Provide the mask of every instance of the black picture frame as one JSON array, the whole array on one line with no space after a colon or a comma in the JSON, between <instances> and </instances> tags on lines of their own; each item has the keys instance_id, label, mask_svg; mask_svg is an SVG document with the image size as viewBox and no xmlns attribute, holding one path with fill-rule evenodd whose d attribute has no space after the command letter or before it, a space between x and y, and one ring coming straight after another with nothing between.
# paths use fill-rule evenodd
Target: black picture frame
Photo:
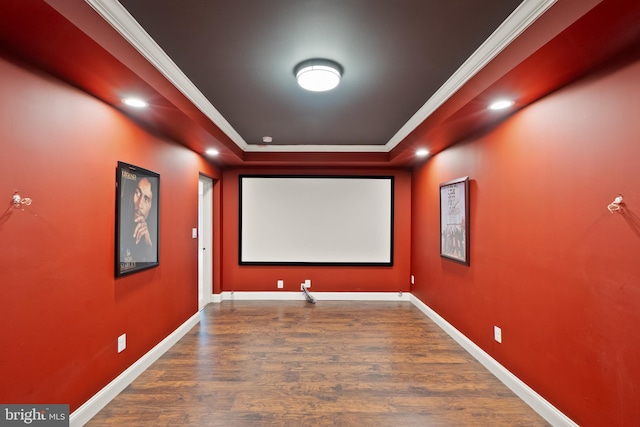
<instances>
[{"instance_id":1,"label":"black picture frame","mask_svg":"<svg viewBox=\"0 0 640 427\"><path fill-rule=\"evenodd\" d=\"M242 266L310 266L326 267L345 266L392 267L394 263L394 176L353 175L239 174L239 227L238 264ZM256 181L284 183L287 190L276 194L262 190L258 193L254 190L246 191ZM369 187L368 195L347 197L342 191L349 188L353 191L354 187L348 183L375 183L375 192ZM368 241L375 254L371 256L365 251L357 250L357 259L350 242ZM253 195L260 194L261 201L267 201L268 206L255 206L253 197L245 198L246 194ZM355 215L364 205L372 208L366 213L370 218ZM384 194L384 199L378 199L377 206L372 207L370 196ZM364 239L352 237L364 230L372 231ZM268 238L254 230L267 230L272 233ZM262 246L257 251L250 244L256 242ZM340 194L330 191L339 185ZM351 247L350 251L341 251L336 248ZM245 253L246 247L251 247L250 256ZM340 236L336 236L336 230L344 230ZM305 182L305 185L291 183L296 181ZM279 247L287 248L282 252L277 252ZM255 240L256 234L260 234L260 238ZM355 216L359 223L353 223ZM367 240L371 236L378 237ZM306 247L313 248L309 252ZM373 228L377 221L378 227Z\"/></svg>"},{"instance_id":2,"label":"black picture frame","mask_svg":"<svg viewBox=\"0 0 640 427\"><path fill-rule=\"evenodd\" d=\"M469 177L465 176L445 183L440 184L439 199L440 197L440 257L448 259L466 265L470 265L469 258L469 218Z\"/></svg>"},{"instance_id":3,"label":"black picture frame","mask_svg":"<svg viewBox=\"0 0 640 427\"><path fill-rule=\"evenodd\" d=\"M116 209L115 240L115 276L118 277L155 267L159 265L159 231L160 175L156 173L143 168L122 162L118 162L116 174Z\"/></svg>"}]
</instances>

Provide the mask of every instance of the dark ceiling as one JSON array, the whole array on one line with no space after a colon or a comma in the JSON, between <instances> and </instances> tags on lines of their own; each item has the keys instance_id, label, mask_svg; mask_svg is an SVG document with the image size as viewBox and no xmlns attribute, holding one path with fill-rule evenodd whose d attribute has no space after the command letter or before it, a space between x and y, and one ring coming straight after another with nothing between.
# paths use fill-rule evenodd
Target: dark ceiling
<instances>
[{"instance_id":1,"label":"dark ceiling","mask_svg":"<svg viewBox=\"0 0 640 427\"><path fill-rule=\"evenodd\" d=\"M398 131L519 5L520 0L243 0L153 0L120 0L120 2L248 144L262 144L262 136L273 136L273 144L352 145L385 145ZM311 58L327 58L338 62L344 69L343 79L337 89L324 93L309 92L297 86L293 71L295 64Z\"/></svg>"},{"instance_id":2,"label":"dark ceiling","mask_svg":"<svg viewBox=\"0 0 640 427\"><path fill-rule=\"evenodd\" d=\"M203 155L211 147L220 152L210 160L222 167L412 167L417 161L415 149L426 148L433 154L482 132L518 110L568 83L597 70L628 52L640 50L640 2L636 0L439 0L153 0L1 0L0 5L0 53L51 74L113 106L155 134L172 139ZM344 79L336 89L325 93L308 93L296 85L293 69L297 62L317 56L338 61L344 68ZM135 94L147 98L151 107L137 111L122 104L122 96ZM489 102L500 96L515 100L514 108L499 113L486 110ZM265 135L275 138L271 144L260 143Z\"/></svg>"}]
</instances>

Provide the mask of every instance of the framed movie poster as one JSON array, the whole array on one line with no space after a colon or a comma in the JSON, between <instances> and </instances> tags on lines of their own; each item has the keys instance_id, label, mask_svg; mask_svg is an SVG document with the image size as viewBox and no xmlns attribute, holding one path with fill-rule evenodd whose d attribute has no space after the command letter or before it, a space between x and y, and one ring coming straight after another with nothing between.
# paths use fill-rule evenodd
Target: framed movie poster
<instances>
[{"instance_id":1,"label":"framed movie poster","mask_svg":"<svg viewBox=\"0 0 640 427\"><path fill-rule=\"evenodd\" d=\"M115 271L117 277L154 267L159 265L159 252L158 248L159 240L159 174L142 168L118 161L116 181L116 206Z\"/></svg>"},{"instance_id":2,"label":"framed movie poster","mask_svg":"<svg viewBox=\"0 0 640 427\"><path fill-rule=\"evenodd\" d=\"M440 256L469 266L469 177L467 176L441 184L440 185Z\"/></svg>"}]
</instances>

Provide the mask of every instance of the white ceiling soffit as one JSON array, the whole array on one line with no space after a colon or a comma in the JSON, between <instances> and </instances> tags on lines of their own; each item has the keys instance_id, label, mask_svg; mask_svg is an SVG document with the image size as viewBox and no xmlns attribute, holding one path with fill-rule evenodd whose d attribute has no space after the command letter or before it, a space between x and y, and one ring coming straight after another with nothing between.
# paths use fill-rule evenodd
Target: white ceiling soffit
<instances>
[{"instance_id":1,"label":"white ceiling soffit","mask_svg":"<svg viewBox=\"0 0 640 427\"><path fill-rule=\"evenodd\" d=\"M179 90L214 123L239 147L246 152L258 151L263 152L389 152L397 145L479 71L484 67L538 18L548 10L557 0L525 0L408 121L384 146L370 145L312 145L298 146L276 145L264 146L247 144L228 122L131 15L117 0L84 0L89 4Z\"/></svg>"}]
</instances>

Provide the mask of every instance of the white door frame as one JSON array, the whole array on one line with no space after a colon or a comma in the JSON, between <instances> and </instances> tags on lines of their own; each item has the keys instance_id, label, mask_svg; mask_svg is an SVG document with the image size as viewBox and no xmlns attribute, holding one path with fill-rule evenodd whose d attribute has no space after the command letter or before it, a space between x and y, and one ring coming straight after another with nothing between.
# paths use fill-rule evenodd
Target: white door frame
<instances>
[{"instance_id":1,"label":"white door frame","mask_svg":"<svg viewBox=\"0 0 640 427\"><path fill-rule=\"evenodd\" d=\"M211 301L213 292L212 286L213 270L213 235L212 231L213 227L213 180L205 176L200 175L198 187L199 191L198 216L198 310L201 310Z\"/></svg>"}]
</instances>

